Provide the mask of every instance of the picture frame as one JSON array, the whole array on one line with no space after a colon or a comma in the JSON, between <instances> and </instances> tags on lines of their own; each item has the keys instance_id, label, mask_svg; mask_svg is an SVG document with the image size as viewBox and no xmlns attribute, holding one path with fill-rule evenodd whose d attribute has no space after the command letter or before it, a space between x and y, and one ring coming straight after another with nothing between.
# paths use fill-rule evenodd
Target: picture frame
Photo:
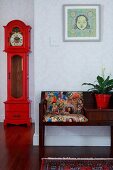
<instances>
[{"instance_id":1,"label":"picture frame","mask_svg":"<svg viewBox=\"0 0 113 170\"><path fill-rule=\"evenodd\" d=\"M63 26L64 36L63 34L64 41L100 41L100 6L99 4L87 5L76 5L72 4L74 5L63 5L63 13L64 21Z\"/></svg>"}]
</instances>

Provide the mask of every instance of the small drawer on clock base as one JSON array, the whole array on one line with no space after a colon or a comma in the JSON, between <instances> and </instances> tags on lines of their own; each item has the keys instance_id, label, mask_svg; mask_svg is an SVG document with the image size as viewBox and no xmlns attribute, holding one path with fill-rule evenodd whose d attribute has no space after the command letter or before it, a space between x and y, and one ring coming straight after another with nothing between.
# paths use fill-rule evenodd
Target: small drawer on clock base
<instances>
[{"instance_id":1,"label":"small drawer on clock base","mask_svg":"<svg viewBox=\"0 0 113 170\"><path fill-rule=\"evenodd\" d=\"M27 119L25 118L29 116L28 113L24 112L7 112L6 114L6 118L9 119Z\"/></svg>"}]
</instances>

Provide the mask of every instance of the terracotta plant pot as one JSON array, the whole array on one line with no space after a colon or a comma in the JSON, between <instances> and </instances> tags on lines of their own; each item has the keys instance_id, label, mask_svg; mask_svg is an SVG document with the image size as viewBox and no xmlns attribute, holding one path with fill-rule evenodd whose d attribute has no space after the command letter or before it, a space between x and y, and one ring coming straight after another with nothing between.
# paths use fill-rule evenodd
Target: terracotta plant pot
<instances>
[{"instance_id":1,"label":"terracotta plant pot","mask_svg":"<svg viewBox=\"0 0 113 170\"><path fill-rule=\"evenodd\" d=\"M98 109L107 109L109 104L109 102L111 95L109 94L95 94L97 106Z\"/></svg>"}]
</instances>

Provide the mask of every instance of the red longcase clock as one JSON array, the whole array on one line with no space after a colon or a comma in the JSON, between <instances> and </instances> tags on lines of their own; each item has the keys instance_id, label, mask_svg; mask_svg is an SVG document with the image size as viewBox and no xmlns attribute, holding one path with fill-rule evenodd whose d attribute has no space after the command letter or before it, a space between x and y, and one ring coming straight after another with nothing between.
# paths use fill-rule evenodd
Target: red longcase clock
<instances>
[{"instance_id":1,"label":"red longcase clock","mask_svg":"<svg viewBox=\"0 0 113 170\"><path fill-rule=\"evenodd\" d=\"M3 102L5 103L5 116L4 125L9 124L17 124L15 125L23 124L27 124L29 127L31 123L31 115L30 110L31 102L29 99L29 67L28 69L29 62L30 42L30 31L31 27L26 25L25 23L19 20L14 20L10 22L5 26L4 25L5 33L5 48L4 50L7 54L7 101Z\"/></svg>"}]
</instances>

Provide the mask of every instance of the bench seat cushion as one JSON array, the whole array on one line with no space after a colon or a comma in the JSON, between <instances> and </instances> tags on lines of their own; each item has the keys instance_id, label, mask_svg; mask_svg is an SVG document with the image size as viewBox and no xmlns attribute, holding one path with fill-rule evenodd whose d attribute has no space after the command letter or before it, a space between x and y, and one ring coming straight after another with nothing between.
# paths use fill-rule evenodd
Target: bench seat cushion
<instances>
[{"instance_id":1,"label":"bench seat cushion","mask_svg":"<svg viewBox=\"0 0 113 170\"><path fill-rule=\"evenodd\" d=\"M44 120L42 121L47 122L86 122L89 120L82 114L67 114L59 115L61 114L56 115L58 114L52 114L50 113L44 116Z\"/></svg>"}]
</instances>

